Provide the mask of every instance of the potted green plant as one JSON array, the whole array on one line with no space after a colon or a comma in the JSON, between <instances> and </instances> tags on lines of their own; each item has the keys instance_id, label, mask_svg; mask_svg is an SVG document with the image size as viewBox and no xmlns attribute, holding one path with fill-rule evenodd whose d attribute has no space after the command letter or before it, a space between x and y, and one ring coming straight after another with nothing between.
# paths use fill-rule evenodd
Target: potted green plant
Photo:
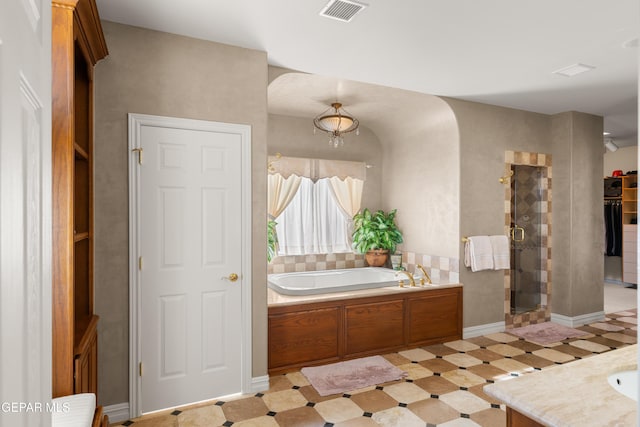
<instances>
[{"instance_id":1,"label":"potted green plant","mask_svg":"<svg viewBox=\"0 0 640 427\"><path fill-rule=\"evenodd\" d=\"M354 231L352 236L354 249L359 253L365 254L365 258L369 266L382 266L386 263L389 253L394 253L396 249L396 245L403 242L402 234L395 223L396 208L387 213L382 210L379 210L373 213L366 208L361 213L354 215Z\"/></svg>"},{"instance_id":2,"label":"potted green plant","mask_svg":"<svg viewBox=\"0 0 640 427\"><path fill-rule=\"evenodd\" d=\"M267 261L270 263L272 259L276 256L277 241L276 228L277 223L273 220L269 219L267 223Z\"/></svg>"}]
</instances>

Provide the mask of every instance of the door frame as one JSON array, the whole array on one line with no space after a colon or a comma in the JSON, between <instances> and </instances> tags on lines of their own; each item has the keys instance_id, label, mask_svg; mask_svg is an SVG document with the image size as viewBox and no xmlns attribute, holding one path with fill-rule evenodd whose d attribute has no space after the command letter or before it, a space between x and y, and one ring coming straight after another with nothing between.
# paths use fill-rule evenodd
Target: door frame
<instances>
[{"instance_id":1,"label":"door frame","mask_svg":"<svg viewBox=\"0 0 640 427\"><path fill-rule=\"evenodd\" d=\"M128 157L129 179L129 402L130 418L141 416L141 379L139 367L141 356L140 340L141 332L140 316L141 312L139 256L140 222L139 192L140 188L140 170L138 166L138 153L132 150L140 148L141 128L145 126L164 127L178 129L224 132L240 135L241 139L241 234L240 239L242 243L240 275L242 279L241 286L241 387L240 394L250 392L252 381L252 284L251 269L252 265L251 250L252 246L251 231L252 218L251 213L251 125L236 124L133 113L128 113ZM211 396L217 398L223 396Z\"/></svg>"},{"instance_id":2,"label":"door frame","mask_svg":"<svg viewBox=\"0 0 640 427\"><path fill-rule=\"evenodd\" d=\"M505 235L510 235L511 221L511 200L512 196L511 183L511 169L513 165L520 165L540 167L543 172L541 185L543 190L542 219L541 235L546 238L546 242L542 247L543 255L541 259L541 270L543 274L541 278L541 302L539 308L525 313L511 314L511 300L510 296L511 288L511 269L504 270L505 305L504 310L506 328L514 328L531 324L542 323L551 319L552 267L551 251L552 245L552 203L549 203L552 199L552 154L512 151L508 149L505 153L505 178L504 185L508 186L505 190L505 216L504 231Z\"/></svg>"}]
</instances>

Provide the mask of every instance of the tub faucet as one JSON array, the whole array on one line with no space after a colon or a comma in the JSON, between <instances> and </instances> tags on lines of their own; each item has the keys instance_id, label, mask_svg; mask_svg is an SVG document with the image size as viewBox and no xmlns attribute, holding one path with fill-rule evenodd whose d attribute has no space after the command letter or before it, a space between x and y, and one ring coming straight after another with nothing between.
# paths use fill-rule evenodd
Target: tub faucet
<instances>
[{"instance_id":1,"label":"tub faucet","mask_svg":"<svg viewBox=\"0 0 640 427\"><path fill-rule=\"evenodd\" d=\"M413 275L409 272L405 270L401 270L396 273L397 274L404 273L409 278L410 284L411 287L415 287L416 285Z\"/></svg>"},{"instance_id":2,"label":"tub faucet","mask_svg":"<svg viewBox=\"0 0 640 427\"><path fill-rule=\"evenodd\" d=\"M416 267L417 268L421 270L423 274L423 277L419 280L421 281L421 285L424 285L425 279L427 284L432 284L432 281L430 277L424 268L421 264L417 264Z\"/></svg>"}]
</instances>

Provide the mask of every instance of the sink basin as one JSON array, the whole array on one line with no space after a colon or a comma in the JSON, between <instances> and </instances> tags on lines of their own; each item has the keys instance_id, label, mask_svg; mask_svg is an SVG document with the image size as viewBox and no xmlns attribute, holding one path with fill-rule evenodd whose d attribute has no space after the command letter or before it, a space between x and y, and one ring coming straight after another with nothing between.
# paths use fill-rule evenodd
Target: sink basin
<instances>
[{"instance_id":1,"label":"sink basin","mask_svg":"<svg viewBox=\"0 0 640 427\"><path fill-rule=\"evenodd\" d=\"M629 371L625 371L619 372L609 375L608 382L615 390L636 401L638 400L638 370L631 370Z\"/></svg>"}]
</instances>

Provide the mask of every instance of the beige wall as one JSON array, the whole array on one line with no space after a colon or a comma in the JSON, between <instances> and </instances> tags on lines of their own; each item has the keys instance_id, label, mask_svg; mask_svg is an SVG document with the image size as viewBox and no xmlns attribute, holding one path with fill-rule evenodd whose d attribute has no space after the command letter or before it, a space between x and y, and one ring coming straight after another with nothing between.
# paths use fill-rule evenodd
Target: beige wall
<instances>
[{"instance_id":1,"label":"beige wall","mask_svg":"<svg viewBox=\"0 0 640 427\"><path fill-rule=\"evenodd\" d=\"M497 181L504 172L504 154L505 150L547 153L552 154L553 177L552 182L552 286L551 307L553 313L572 316L602 311L603 297L602 225L602 117L570 112L552 116L446 98L457 118L460 131L460 236L483 234L502 234L504 230L504 186ZM502 271L485 271L473 273L467 268L461 267L460 278L464 286L464 327L502 322L504 318L504 276ZM463 247L460 243L459 255L463 260Z\"/></svg>"},{"instance_id":2,"label":"beige wall","mask_svg":"<svg viewBox=\"0 0 640 427\"><path fill-rule=\"evenodd\" d=\"M460 131L460 235L457 240L458 257L463 260L463 245L460 240L461 236L504 234L505 222L505 186L497 181L505 172L505 150L546 153L551 153L550 128L549 117L546 115L446 98L457 118ZM504 271L483 271L472 273L471 270L461 265L460 277L464 287L464 326L468 327L504 321Z\"/></svg>"},{"instance_id":3,"label":"beige wall","mask_svg":"<svg viewBox=\"0 0 640 427\"><path fill-rule=\"evenodd\" d=\"M603 122L602 117L573 112L553 115L551 138L553 142L553 271L553 286L551 305L553 313L571 317L602 311L604 302L604 264L602 260L604 249L603 216L603 157L602 140Z\"/></svg>"},{"instance_id":4,"label":"beige wall","mask_svg":"<svg viewBox=\"0 0 640 427\"><path fill-rule=\"evenodd\" d=\"M268 154L273 155L278 152L285 156L337 160L345 160L363 162L372 166L366 172L366 181L363 188L362 208L380 209L380 192L382 176L382 148L378 137L367 127L361 126L359 135L352 133L345 135L344 147L334 148L328 143L328 134L321 132L313 132L312 119L270 114L268 125Z\"/></svg>"},{"instance_id":5,"label":"beige wall","mask_svg":"<svg viewBox=\"0 0 640 427\"><path fill-rule=\"evenodd\" d=\"M425 101L422 106L416 102L416 112L406 115L412 120L389 125L379 130L384 148L384 159L382 197L384 210L398 209L397 223L403 234L404 243L398 247L400 251L454 258L458 257L460 174L459 134L455 117L447 104L441 100L427 95L422 95Z\"/></svg>"},{"instance_id":6,"label":"beige wall","mask_svg":"<svg viewBox=\"0 0 640 427\"><path fill-rule=\"evenodd\" d=\"M102 406L128 402L128 313L129 309L128 256L128 223L127 116L128 112L247 124L252 126L253 243L253 377L267 373L266 292L266 153L267 121L267 59L265 53L107 22L102 23L110 54L96 66L95 149L95 308L101 318L99 326L99 402Z\"/></svg>"},{"instance_id":7,"label":"beige wall","mask_svg":"<svg viewBox=\"0 0 640 427\"><path fill-rule=\"evenodd\" d=\"M614 152L609 151L603 148L604 156L604 176L610 176L614 170L622 170L624 174L628 171L633 171L638 169L638 147L637 146L622 147Z\"/></svg>"}]
</instances>

